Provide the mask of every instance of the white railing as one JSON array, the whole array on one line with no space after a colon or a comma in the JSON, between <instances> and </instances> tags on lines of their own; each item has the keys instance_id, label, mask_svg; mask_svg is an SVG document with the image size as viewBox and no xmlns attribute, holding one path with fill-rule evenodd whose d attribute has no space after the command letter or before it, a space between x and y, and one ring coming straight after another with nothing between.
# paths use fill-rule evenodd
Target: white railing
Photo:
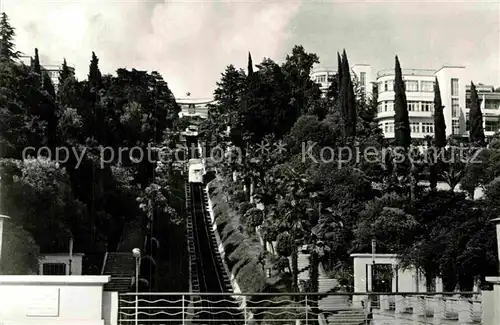
<instances>
[{"instance_id":1,"label":"white railing","mask_svg":"<svg viewBox=\"0 0 500 325\"><path fill-rule=\"evenodd\" d=\"M304 324L327 323L331 325L342 324L399 325L436 324L481 324L482 307L481 298L477 293L467 293L469 297L461 297L454 293L371 293L367 297L366 293L336 293L332 294L300 293L296 294L278 293L127 293L120 294L118 324L189 324L193 323L230 324L251 324L255 323L268 324ZM319 310L317 301L328 296L334 297L338 304L328 304L328 310ZM242 304L237 302L243 300Z\"/></svg>"}]
</instances>

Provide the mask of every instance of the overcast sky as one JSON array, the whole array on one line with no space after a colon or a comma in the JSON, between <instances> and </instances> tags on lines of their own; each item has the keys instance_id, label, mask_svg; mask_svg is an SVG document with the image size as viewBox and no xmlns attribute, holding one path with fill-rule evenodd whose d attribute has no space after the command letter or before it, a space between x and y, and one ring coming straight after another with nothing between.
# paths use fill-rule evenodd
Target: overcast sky
<instances>
[{"instance_id":1,"label":"overcast sky","mask_svg":"<svg viewBox=\"0 0 500 325\"><path fill-rule=\"evenodd\" d=\"M100 59L99 66L104 73L112 73L120 67L154 70L161 72L176 96L181 97L188 91L195 97L211 97L215 83L226 66L231 63L242 68L246 68L247 51L251 51L255 63L268 56L280 62L295 44L302 44L307 50L319 54L321 65L332 66L336 65L336 52L345 48L351 64L364 63L372 65L374 71L393 67L395 53L399 56L403 68L438 68L444 64L465 65L470 80L500 86L500 0L424 1L349 1L345 0L317 1L251 1L206 1L172 0L158 1L104 0L54 1L0 0L1 10L8 14L17 33L17 49L30 55L37 46L43 62L59 64L65 56L68 62L76 67L78 79L84 79L87 74L92 50Z\"/></svg>"}]
</instances>

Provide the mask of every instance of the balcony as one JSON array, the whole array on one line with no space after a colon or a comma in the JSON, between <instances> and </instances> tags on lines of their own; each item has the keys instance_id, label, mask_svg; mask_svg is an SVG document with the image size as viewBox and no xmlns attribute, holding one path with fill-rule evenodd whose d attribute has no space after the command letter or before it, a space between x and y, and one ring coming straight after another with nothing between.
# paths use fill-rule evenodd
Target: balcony
<instances>
[{"instance_id":1,"label":"balcony","mask_svg":"<svg viewBox=\"0 0 500 325\"><path fill-rule=\"evenodd\" d=\"M392 110L388 111L384 111L377 113L376 119L383 119L390 118L394 118L395 112Z\"/></svg>"}]
</instances>

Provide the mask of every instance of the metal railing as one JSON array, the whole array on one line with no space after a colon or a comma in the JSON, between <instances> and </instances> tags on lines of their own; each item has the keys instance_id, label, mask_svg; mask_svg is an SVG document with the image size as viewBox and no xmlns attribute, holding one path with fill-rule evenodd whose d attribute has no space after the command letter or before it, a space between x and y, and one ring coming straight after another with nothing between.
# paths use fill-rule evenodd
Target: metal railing
<instances>
[{"instance_id":1,"label":"metal railing","mask_svg":"<svg viewBox=\"0 0 500 325\"><path fill-rule=\"evenodd\" d=\"M279 324L319 324L338 325L342 324L369 325L466 324L482 324L482 306L481 295L475 292L459 293L425 293L403 292L401 293L289 293L130 293L120 294L118 324Z\"/></svg>"}]
</instances>

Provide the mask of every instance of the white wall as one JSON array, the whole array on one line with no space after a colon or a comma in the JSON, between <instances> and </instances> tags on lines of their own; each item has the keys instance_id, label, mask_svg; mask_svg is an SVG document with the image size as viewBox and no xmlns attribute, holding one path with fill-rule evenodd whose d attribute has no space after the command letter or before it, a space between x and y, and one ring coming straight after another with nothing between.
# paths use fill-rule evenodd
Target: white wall
<instances>
[{"instance_id":1,"label":"white wall","mask_svg":"<svg viewBox=\"0 0 500 325\"><path fill-rule=\"evenodd\" d=\"M118 325L118 311L119 297L118 292L109 292L105 291L107 292L103 292L103 307L102 305L104 324L107 325Z\"/></svg>"},{"instance_id":2,"label":"white wall","mask_svg":"<svg viewBox=\"0 0 500 325\"><path fill-rule=\"evenodd\" d=\"M451 78L458 78L459 90L459 94L458 94L460 110L464 116L465 114L466 84L468 83L464 76L465 71L464 67L451 67L444 67L438 70L435 74L438 80L440 89L442 104L445 106L443 111L446 124L446 135L448 136L452 134L452 111L451 88ZM465 133L465 120L461 119L460 128L461 133Z\"/></svg>"},{"instance_id":3,"label":"white wall","mask_svg":"<svg viewBox=\"0 0 500 325\"><path fill-rule=\"evenodd\" d=\"M414 268L410 268L406 269L398 268L397 276L393 277L392 282L392 288L393 292L420 292L426 292L426 285L424 276ZM368 291L371 291L372 281L370 271L372 260L372 254L351 254L354 260L354 292L358 292L362 293L367 292L366 288L368 282ZM398 262L397 255L393 254L375 254L375 264L389 264L396 268ZM365 299L365 296L353 296L353 302L358 302ZM368 275L367 272L366 265L368 265Z\"/></svg>"},{"instance_id":4,"label":"white wall","mask_svg":"<svg viewBox=\"0 0 500 325\"><path fill-rule=\"evenodd\" d=\"M43 276L43 264L48 263L59 263L66 264L66 275L69 275L69 264L70 258L69 254L45 254L40 258L39 269L39 274ZM71 267L72 275L82 275L82 268L83 254L73 254L73 256L71 259Z\"/></svg>"},{"instance_id":5,"label":"white wall","mask_svg":"<svg viewBox=\"0 0 500 325\"><path fill-rule=\"evenodd\" d=\"M72 324L87 325L104 325L103 308L103 285L111 280L109 276L0 276L0 324L5 325L68 325Z\"/></svg>"}]
</instances>

